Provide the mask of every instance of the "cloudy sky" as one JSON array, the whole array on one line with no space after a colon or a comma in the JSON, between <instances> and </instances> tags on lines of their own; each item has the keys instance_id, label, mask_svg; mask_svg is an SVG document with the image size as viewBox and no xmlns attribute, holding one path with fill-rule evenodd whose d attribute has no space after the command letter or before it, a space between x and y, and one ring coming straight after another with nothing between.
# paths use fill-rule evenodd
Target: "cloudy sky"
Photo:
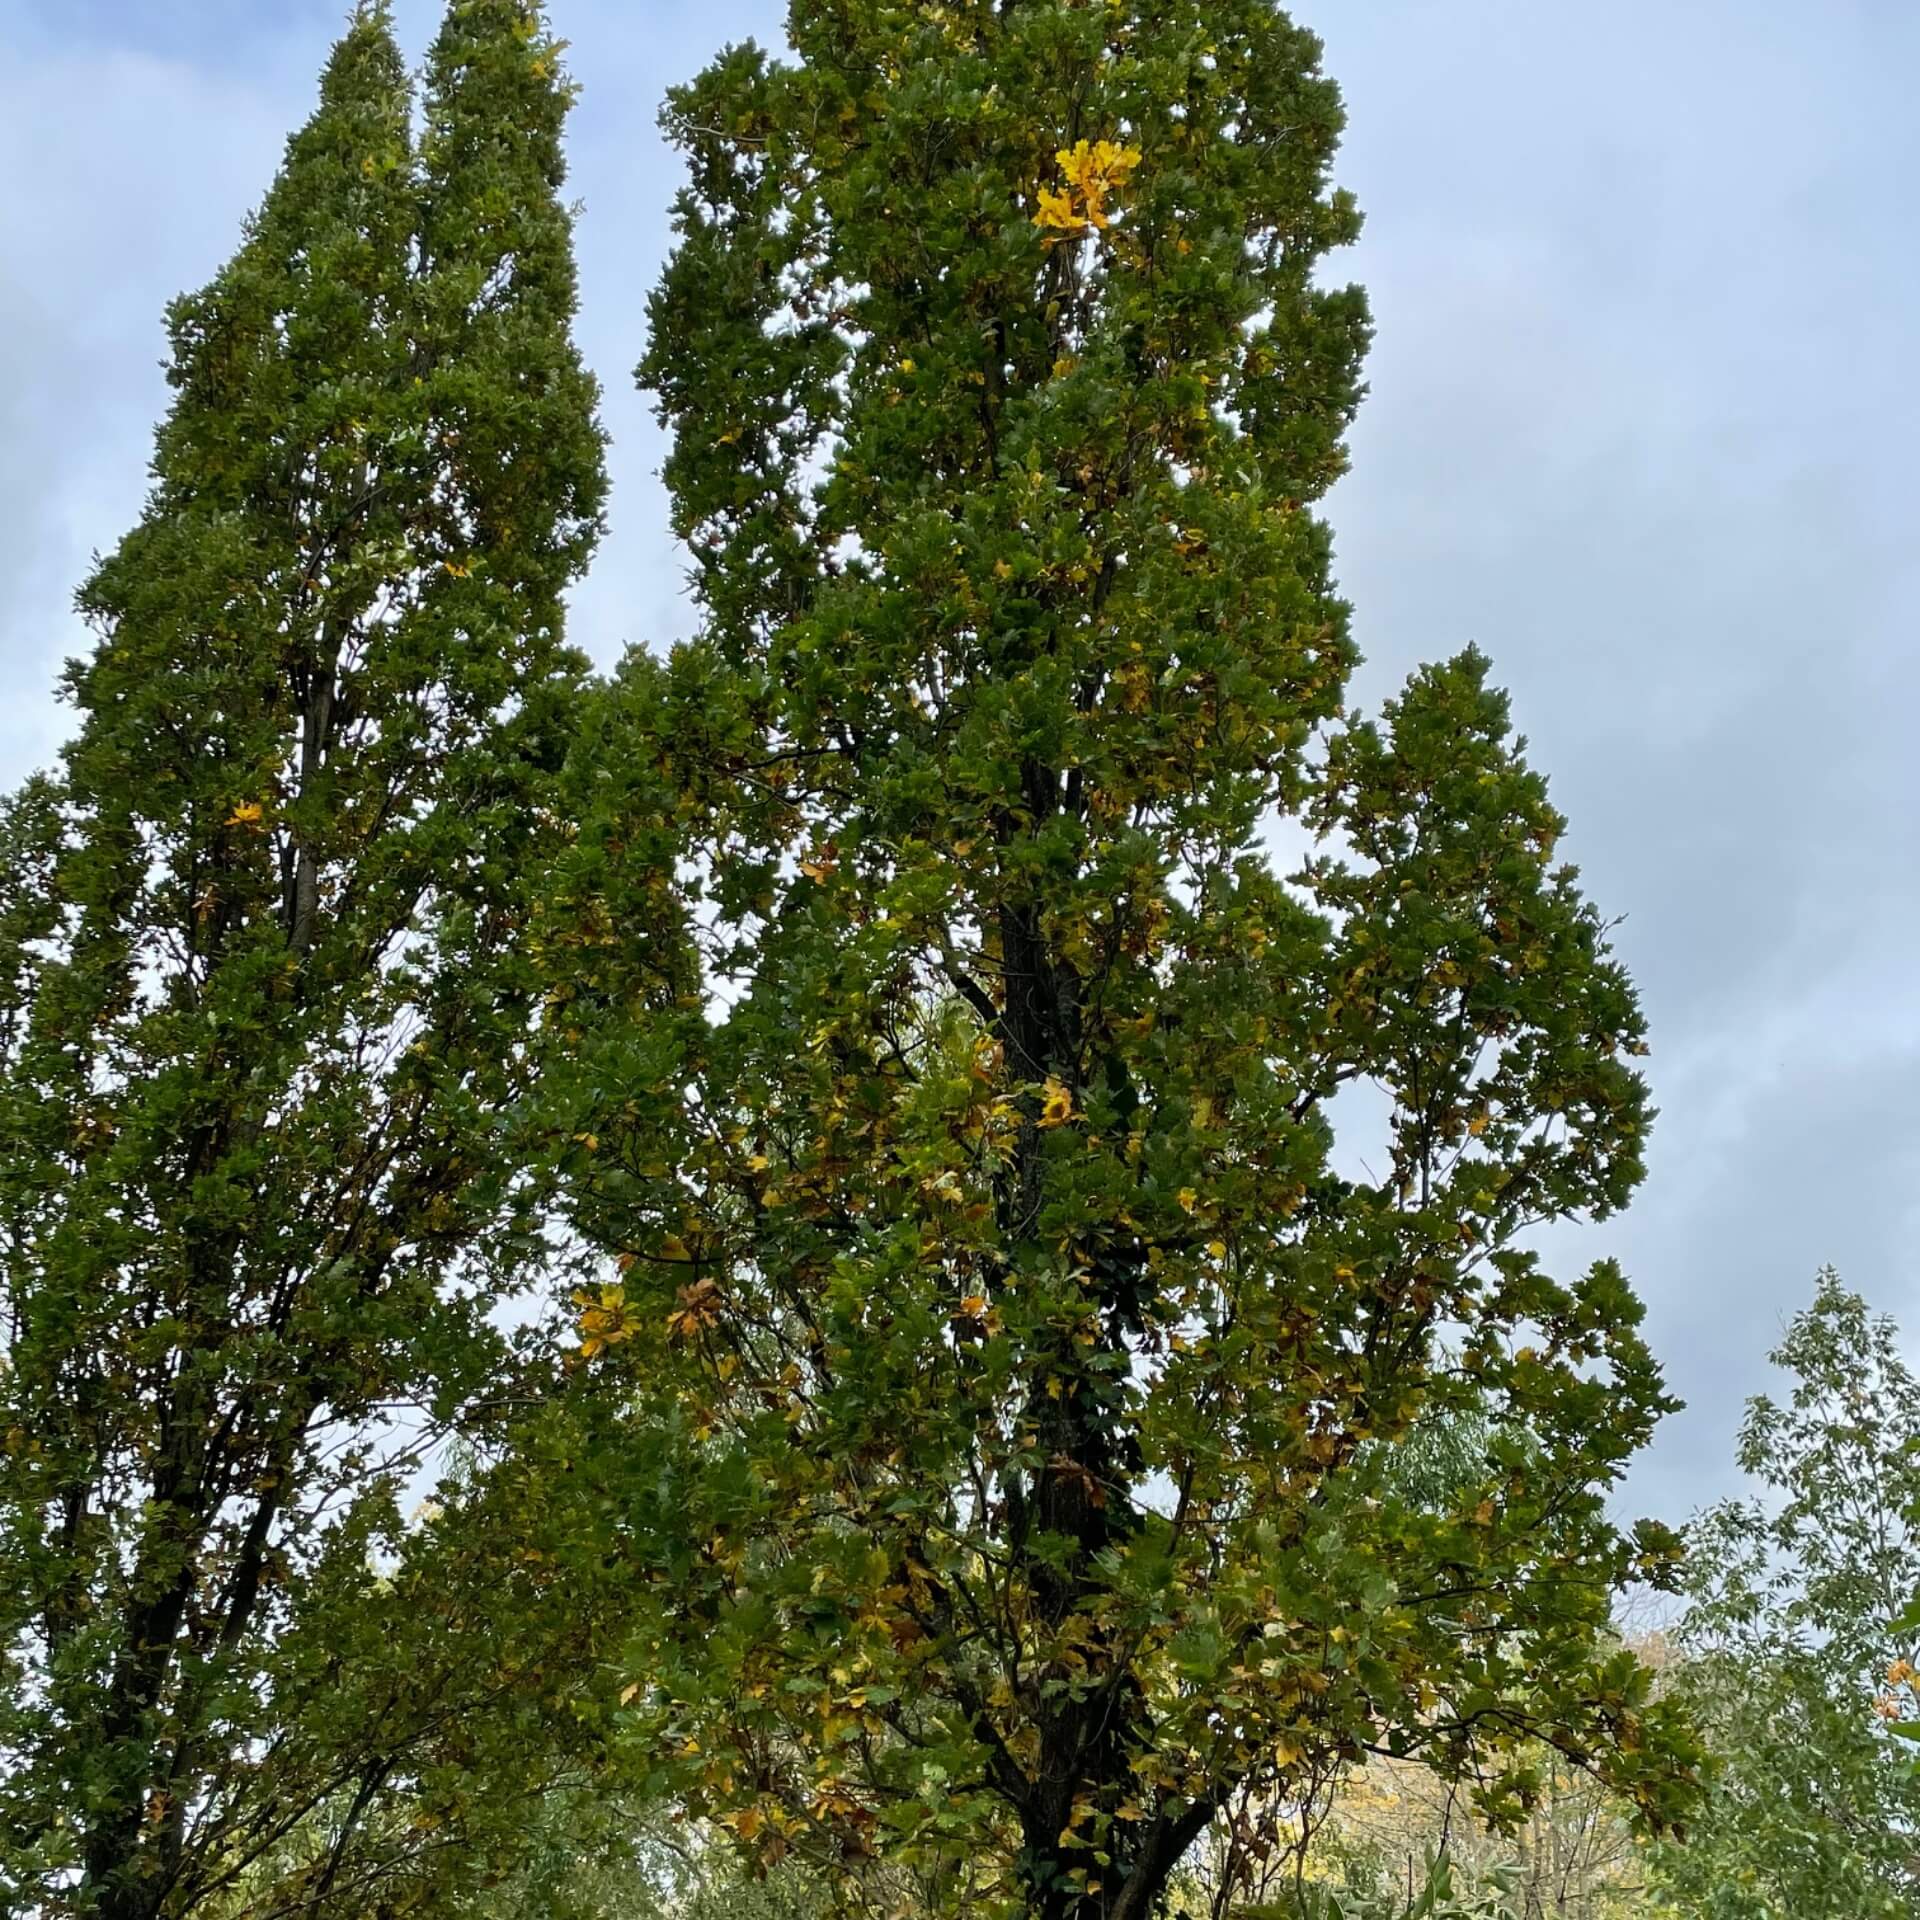
<instances>
[{"instance_id":1,"label":"cloudy sky","mask_svg":"<svg viewBox=\"0 0 1920 1920\"><path fill-rule=\"evenodd\" d=\"M1373 699L1419 659L1476 640L1491 653L1574 830L1573 846L1641 984L1655 1029L1655 1170L1632 1212L1585 1243L1620 1253L1649 1301L1652 1336L1688 1406L1635 1479L1636 1504L1672 1518L1730 1486L1729 1443L1743 1397L1765 1384L1764 1354L1824 1260L1909 1326L1920 1325L1919 777L1911 769L1920 567L1911 470L1920 433L1920 266L1909 207L1920 156L1910 77L1920 69L1920 8L1889 0L1639 0L1576 8L1521 0L1320 0L1299 10L1324 35L1352 117L1342 173L1370 215L1351 272L1370 286L1380 329L1369 400L1333 511ZM0 0L0 358L0 778L11 783L61 738L51 676L81 641L68 601L92 550L111 544L138 510L160 381L163 303L216 269L301 116L345 0ZM654 129L658 96L726 39L778 36L772 0L553 0L584 93L571 141L584 283L583 347L606 383L616 479L610 542L577 604L576 633L601 659L684 632L689 617L654 475L660 443L630 380L676 172ZM399 0L409 47L425 47L436 0Z\"/></svg>"}]
</instances>

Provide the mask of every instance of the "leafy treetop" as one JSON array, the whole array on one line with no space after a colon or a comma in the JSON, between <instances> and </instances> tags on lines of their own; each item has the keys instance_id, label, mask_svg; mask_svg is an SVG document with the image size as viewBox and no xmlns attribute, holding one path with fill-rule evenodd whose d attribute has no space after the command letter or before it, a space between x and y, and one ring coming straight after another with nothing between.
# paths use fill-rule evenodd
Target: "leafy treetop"
<instances>
[{"instance_id":1,"label":"leafy treetop","mask_svg":"<svg viewBox=\"0 0 1920 1920\"><path fill-rule=\"evenodd\" d=\"M641 373L674 436L666 475L706 618L698 641L626 668L577 785L580 833L544 915L579 1221L623 1269L583 1298L582 1360L646 1391L609 1465L663 1604L628 1656L634 1751L757 1852L943 1860L973 1908L1080 1919L1152 1912L1182 1851L1242 1791L1291 1792L1373 1750L1429 1755L1504 1818L1530 1799L1535 1736L1671 1820L1692 1749L1605 1631L1610 1590L1667 1565L1671 1539L1608 1525L1604 1492L1667 1402L1616 1267L1559 1284L1520 1245L1532 1226L1622 1205L1640 1176L1647 1115L1635 995L1557 848L1562 828L1475 653L1419 672L1377 726L1342 713L1353 650L1313 502L1341 471L1368 324L1361 296L1319 276L1358 218L1327 176L1342 116L1313 39L1263 0L896 5L795 0L789 64L737 47L672 98L666 121L690 165ZM1389 1471L1417 1419L1471 1408L1490 1436L1466 1482L1426 1501ZM1335 1168L1336 1096L1357 1082L1385 1098L1384 1151L1363 1178ZM1314 843L1291 879L1267 851L1277 817Z\"/></svg>"}]
</instances>

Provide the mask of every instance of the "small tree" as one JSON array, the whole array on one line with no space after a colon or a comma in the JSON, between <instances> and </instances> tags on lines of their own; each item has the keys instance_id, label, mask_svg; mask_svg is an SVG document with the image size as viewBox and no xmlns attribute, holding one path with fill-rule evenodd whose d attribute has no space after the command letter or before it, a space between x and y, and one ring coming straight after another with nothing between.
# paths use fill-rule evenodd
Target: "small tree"
<instances>
[{"instance_id":1,"label":"small tree","mask_svg":"<svg viewBox=\"0 0 1920 1920\"><path fill-rule=\"evenodd\" d=\"M535 10L514 0L456 0L430 56L422 144L383 4L362 5L325 70L319 103L230 264L171 313L173 407L158 436L147 512L80 594L99 643L67 676L80 721L60 778L30 787L10 816L4 894L0 1188L6 1356L0 1379L0 1640L6 1655L0 1846L11 1901L129 1920L195 1908L305 1805L297 1792L268 1813L252 1797L295 1703L275 1696L274 1640L323 1605L351 1606L411 1456L463 1415L500 1355L486 1318L506 1264L538 1258L536 1196L500 1151L499 1118L523 1091L531 976L517 953L525 868L541 838L580 664L561 639L561 597L594 543L603 485L594 391L567 337L575 291L558 140L568 97Z\"/></svg>"},{"instance_id":2,"label":"small tree","mask_svg":"<svg viewBox=\"0 0 1920 1920\"><path fill-rule=\"evenodd\" d=\"M281 1715L251 1766L226 1834L226 1867L194 1904L196 1920L355 1920L370 1914L541 1916L547 1920L648 1920L687 1873L670 1811L643 1803L607 1769L600 1663L629 1616L620 1587L601 1576L580 1504L554 1499L557 1468L577 1446L568 1417L549 1403L538 1419L518 1425L512 1451L449 1475L375 1573L335 1551L260 1665Z\"/></svg>"},{"instance_id":3,"label":"small tree","mask_svg":"<svg viewBox=\"0 0 1920 1920\"><path fill-rule=\"evenodd\" d=\"M1326 178L1342 117L1313 40L1263 0L795 2L790 66L738 47L674 97L666 121L692 169L642 371L674 436L666 473L706 618L699 642L623 676L603 772L545 926L560 1030L578 1037L578 1216L625 1271L582 1299L582 1353L641 1384L648 1411L625 1442L627 1520L662 1601L628 1655L632 1740L651 1768L760 1853L941 1859L970 1911L1127 1920L1153 1912L1184 1850L1249 1785L1279 1796L1375 1751L1423 1755L1503 1820L1534 1796L1533 1740L1604 1776L1657 1821L1678 1811L1688 1746L1606 1630L1610 1590L1666 1563L1670 1542L1611 1528L1603 1495L1667 1402L1614 1266L1562 1286L1520 1244L1532 1226L1621 1206L1643 1167L1642 1019L1477 654L1418 673L1379 727L1342 718L1352 647L1313 502L1340 472L1367 325L1361 297L1318 276L1359 222ZM1457 1494L1435 1509L1399 1491L1386 1465L1420 1409L1474 1409L1490 1436ZM674 894L676 862L704 935L710 1010L620 943ZM1390 1109L1377 1144L1335 1163L1337 1095L1366 1082ZM1277 816L1318 842L1290 881L1265 850Z\"/></svg>"},{"instance_id":4,"label":"small tree","mask_svg":"<svg viewBox=\"0 0 1920 1920\"><path fill-rule=\"evenodd\" d=\"M1692 1529L1695 1598L1681 1624L1679 1682L1722 1760L1718 1779L1687 1846L1660 1850L1657 1889L1675 1912L1724 1920L1768 1920L1775 1914L1851 1920L1910 1914L1920 1893L1920 1781L1889 1725L1913 1712L1913 1620L1904 1618L1920 1584L1920 1511L1916 1511L1914 1461L1920 1449L1920 1385L1902 1356L1896 1328L1825 1270L1811 1306L1795 1316L1771 1361L1793 1378L1790 1398L1755 1397L1741 1429L1737 1462L1762 1492L1712 1508Z\"/></svg>"}]
</instances>

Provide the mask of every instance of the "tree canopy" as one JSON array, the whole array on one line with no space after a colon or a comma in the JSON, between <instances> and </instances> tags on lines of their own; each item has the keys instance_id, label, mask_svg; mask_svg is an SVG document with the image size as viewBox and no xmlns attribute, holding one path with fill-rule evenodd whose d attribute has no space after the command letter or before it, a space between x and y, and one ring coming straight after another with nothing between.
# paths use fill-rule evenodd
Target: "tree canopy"
<instances>
[{"instance_id":1,"label":"tree canopy","mask_svg":"<svg viewBox=\"0 0 1920 1920\"><path fill-rule=\"evenodd\" d=\"M1693 1601L1678 1627L1680 1690L1721 1759L1715 1787L1687 1847L1662 1849L1656 1886L1678 1911L1728 1920L1770 1920L1773 1915L1890 1916L1911 1914L1920 1895L1920 1774L1895 1729L1919 1731L1913 1659L1920 1622L1920 1514L1913 1463L1920 1452L1920 1384L1902 1355L1896 1329L1828 1269L1770 1358L1792 1383L1784 1401L1762 1394L1749 1402L1737 1460L1757 1491L1711 1508L1691 1532Z\"/></svg>"},{"instance_id":2,"label":"tree canopy","mask_svg":"<svg viewBox=\"0 0 1920 1920\"><path fill-rule=\"evenodd\" d=\"M1332 177L1343 113L1316 39L1266 0L792 0L786 53L731 47L666 107L687 174L638 372L668 431L671 522L691 558L698 632L593 683L563 633L605 496L596 388L576 354L561 47L529 0L452 0L417 84L381 0L362 0L233 260L170 314L172 390L144 515L80 592L96 643L69 671L73 744L8 804L0 861L0 1895L27 1912L130 1920L645 1911L945 1911L1063 1920L1265 1912L1330 1798L1370 1764L1436 1781L1496 1835L1548 1832L1576 1777L1664 1833L1692 1807L1699 1743L1612 1622L1623 1589L1675 1578L1677 1537L1609 1516L1619 1476L1671 1405L1618 1266L1550 1272L1537 1232L1624 1207L1645 1170L1644 1020L1487 659L1470 649L1424 667L1372 718L1347 703L1357 657L1319 503L1344 469L1371 321L1331 268L1360 218ZM1801 1462L1781 1552L1816 1538L1830 1463L1806 1414L1757 1416L1752 1448ZM1854 1571L1803 1557L1813 1663L1837 1672ZM1423 1911L1489 1899L1443 1859Z\"/></svg>"},{"instance_id":3,"label":"tree canopy","mask_svg":"<svg viewBox=\"0 0 1920 1920\"><path fill-rule=\"evenodd\" d=\"M595 544L603 485L594 388L568 340L575 288L558 137L568 96L536 13L513 0L455 0L426 65L423 125L382 4L361 6L325 69L318 103L229 265L170 312L172 408L158 434L147 510L79 594L97 644L66 676L79 723L61 769L15 798L0 877L0 1199L6 1350L0 1385L0 1640L8 1662L0 1804L9 1908L79 1907L113 1920L196 1910L340 1779L283 1777L284 1729L329 1690L328 1663L285 1658L292 1637L398 1525L395 1496L434 1437L467 1421L504 1356L488 1308L543 1260L538 1184L505 1147L501 1121L524 1091L534 979L518 941L583 664L563 642L561 596Z\"/></svg>"},{"instance_id":4,"label":"tree canopy","mask_svg":"<svg viewBox=\"0 0 1920 1920\"><path fill-rule=\"evenodd\" d=\"M940 1862L968 1910L1107 1920L1155 1912L1177 1860L1240 1796L1297 1794L1370 1752L1426 1756L1502 1820L1532 1798L1534 1740L1601 1774L1658 1822L1682 1808L1690 1743L1605 1626L1616 1588L1667 1569L1672 1538L1610 1525L1605 1492L1668 1402L1615 1266L1556 1281L1526 1248L1531 1228L1623 1205L1644 1164L1643 1021L1600 918L1556 854L1562 827L1477 653L1421 670L1376 724L1343 708L1354 653L1315 502L1341 470L1368 325L1362 297L1321 274L1359 221L1328 176L1342 117L1314 38L1261 0L926 6L795 0L788 61L736 47L671 99L665 121L689 165L641 374L673 435L666 475L703 615L696 640L623 670L543 928L566 1064L574 1219L621 1269L579 1297L583 1371L626 1384L637 1412L606 1445L631 1549L659 1596L625 1653L628 1740L658 1781L760 1856ZM1423 1418L1483 1419L1487 1444L1438 1502L1395 1478L1394 1453ZM1343 1138L1361 1086L1388 1110L1362 1150Z\"/></svg>"}]
</instances>

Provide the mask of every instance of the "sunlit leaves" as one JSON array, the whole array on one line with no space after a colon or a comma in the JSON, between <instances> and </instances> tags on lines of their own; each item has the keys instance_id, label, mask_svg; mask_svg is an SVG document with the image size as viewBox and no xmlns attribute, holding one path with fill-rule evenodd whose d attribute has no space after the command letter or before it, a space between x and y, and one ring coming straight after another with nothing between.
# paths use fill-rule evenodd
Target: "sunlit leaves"
<instances>
[{"instance_id":1,"label":"sunlit leaves","mask_svg":"<svg viewBox=\"0 0 1920 1920\"><path fill-rule=\"evenodd\" d=\"M1142 158L1138 147L1122 147L1105 138L1094 143L1082 139L1054 156L1059 169L1060 185L1039 187L1034 223L1055 235L1077 236L1090 229L1103 230L1112 223L1111 205Z\"/></svg>"}]
</instances>

